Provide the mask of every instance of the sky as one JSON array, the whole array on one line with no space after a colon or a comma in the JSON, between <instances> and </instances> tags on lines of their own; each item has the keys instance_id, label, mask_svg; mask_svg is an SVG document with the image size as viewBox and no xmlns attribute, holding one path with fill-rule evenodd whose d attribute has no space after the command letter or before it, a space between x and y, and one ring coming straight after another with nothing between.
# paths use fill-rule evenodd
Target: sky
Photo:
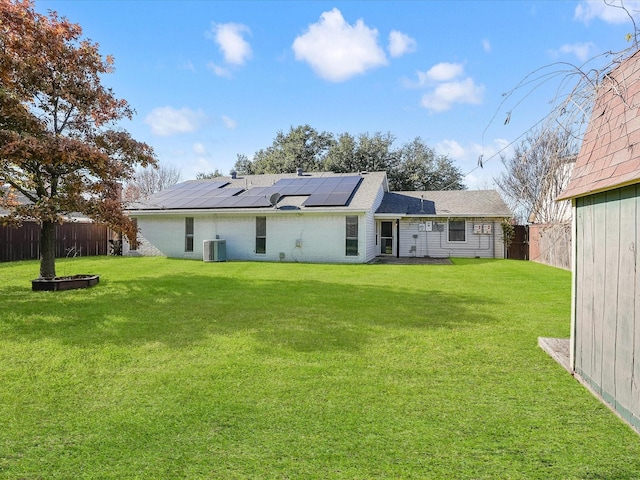
<instances>
[{"instance_id":1,"label":"sky","mask_svg":"<svg viewBox=\"0 0 640 480\"><path fill-rule=\"evenodd\" d=\"M452 1L272 1L36 0L36 9L42 13L52 10L83 27L83 36L99 44L101 54L115 57L115 71L102 81L137 111L133 119L117 125L154 148L160 164L177 168L185 181L216 170L227 175L241 153L251 159L256 152L271 145L277 133L303 124L332 134L392 133L396 149L418 137L439 154L448 155L464 175L468 189L495 188L493 179L503 171L500 155L510 156L513 148L550 110L564 75L549 76L549 81L519 86L523 80L538 70L564 72L602 53L629 48L627 34L633 32L633 24L623 10L607 5L602 1ZM640 11L640 1L625 0L624 5L631 12Z\"/></svg>"}]
</instances>

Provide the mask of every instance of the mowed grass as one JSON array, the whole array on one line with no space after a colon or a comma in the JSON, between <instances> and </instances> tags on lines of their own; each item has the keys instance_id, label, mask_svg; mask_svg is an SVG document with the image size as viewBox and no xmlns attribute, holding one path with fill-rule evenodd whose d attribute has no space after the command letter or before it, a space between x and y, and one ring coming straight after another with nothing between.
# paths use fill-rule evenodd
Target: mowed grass
<instances>
[{"instance_id":1,"label":"mowed grass","mask_svg":"<svg viewBox=\"0 0 640 480\"><path fill-rule=\"evenodd\" d=\"M283 479L623 479L640 478L640 438L536 346L539 336L568 337L570 320L570 273L534 263L496 260L455 260L455 265L320 265L229 262L208 263L157 258L100 258L60 260L57 274L100 273L100 284L92 289L61 292L30 292L30 280L38 275L37 262L0 263L0 479L142 478Z\"/></svg>"}]
</instances>

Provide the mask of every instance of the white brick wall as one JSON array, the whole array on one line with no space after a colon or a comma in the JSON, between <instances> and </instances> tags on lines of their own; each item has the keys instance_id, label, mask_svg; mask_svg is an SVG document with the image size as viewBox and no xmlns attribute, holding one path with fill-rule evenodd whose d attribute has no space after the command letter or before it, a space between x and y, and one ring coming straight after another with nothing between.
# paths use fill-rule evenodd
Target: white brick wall
<instances>
[{"instance_id":1,"label":"white brick wall","mask_svg":"<svg viewBox=\"0 0 640 480\"><path fill-rule=\"evenodd\" d=\"M346 213L327 214L303 213L292 211L274 211L257 214L215 215L170 215L136 216L140 230L138 252L130 252L126 245L123 253L129 255L158 255L179 258L203 259L203 241L215 239L217 235L226 241L226 255L229 260L280 261L280 253L284 253L284 261L355 263L362 263L371 259L367 242L373 230L373 242L375 242L375 229L373 217L368 218L364 213L348 213L359 217L359 256L345 256ZM266 254L255 254L256 215L267 217ZM185 216L194 216L194 252L185 252Z\"/></svg>"}]
</instances>

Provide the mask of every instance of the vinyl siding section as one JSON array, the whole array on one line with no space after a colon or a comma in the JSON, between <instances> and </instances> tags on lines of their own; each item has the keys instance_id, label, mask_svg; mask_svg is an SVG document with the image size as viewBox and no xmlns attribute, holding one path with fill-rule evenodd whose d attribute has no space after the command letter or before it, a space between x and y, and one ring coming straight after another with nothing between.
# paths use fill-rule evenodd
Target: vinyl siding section
<instances>
[{"instance_id":1,"label":"vinyl siding section","mask_svg":"<svg viewBox=\"0 0 640 480\"><path fill-rule=\"evenodd\" d=\"M504 250L500 223L494 219L466 219L466 240L462 242L448 242L448 220L426 217L422 218L404 219L400 221L400 234L399 253L401 257L432 257L436 258L457 257L504 258ZM474 225L491 225L491 233L474 234ZM421 229L420 224L424 225L425 221L432 221L433 228L431 232Z\"/></svg>"}]
</instances>

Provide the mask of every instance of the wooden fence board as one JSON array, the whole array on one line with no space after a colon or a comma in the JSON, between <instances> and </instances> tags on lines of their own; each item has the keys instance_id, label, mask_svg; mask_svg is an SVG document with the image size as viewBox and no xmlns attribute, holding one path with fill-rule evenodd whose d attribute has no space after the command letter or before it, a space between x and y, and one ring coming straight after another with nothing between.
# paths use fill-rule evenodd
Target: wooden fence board
<instances>
[{"instance_id":1,"label":"wooden fence board","mask_svg":"<svg viewBox=\"0 0 640 480\"><path fill-rule=\"evenodd\" d=\"M89 223L71 223L56 225L56 257L61 258L72 256L88 256L107 255L109 251L109 245L108 241L111 236L109 229L105 226ZM39 244L40 227L35 222L24 222L21 227L0 227L0 262L38 259L40 255Z\"/></svg>"}]
</instances>

